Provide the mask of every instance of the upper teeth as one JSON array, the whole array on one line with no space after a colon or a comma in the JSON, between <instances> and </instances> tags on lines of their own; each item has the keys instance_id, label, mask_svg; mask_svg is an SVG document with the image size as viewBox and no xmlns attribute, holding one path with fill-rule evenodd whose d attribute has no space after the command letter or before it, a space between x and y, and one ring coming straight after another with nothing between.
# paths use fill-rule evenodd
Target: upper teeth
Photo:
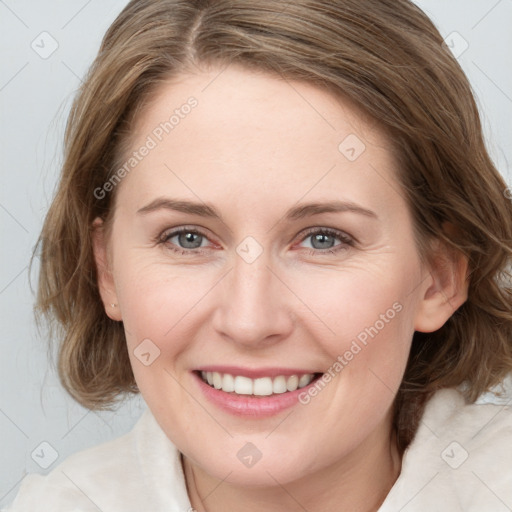
<instances>
[{"instance_id":1,"label":"upper teeth","mask_svg":"<svg viewBox=\"0 0 512 512\"><path fill-rule=\"evenodd\" d=\"M227 392L233 392L237 394L248 395L265 396L282 393L289 391L293 391L306 386L313 380L314 374L283 376L278 376L273 378L265 377L253 379L243 376L234 376L230 374L223 374L216 372L206 372L202 371L201 375L204 381L215 388Z\"/></svg>"}]
</instances>

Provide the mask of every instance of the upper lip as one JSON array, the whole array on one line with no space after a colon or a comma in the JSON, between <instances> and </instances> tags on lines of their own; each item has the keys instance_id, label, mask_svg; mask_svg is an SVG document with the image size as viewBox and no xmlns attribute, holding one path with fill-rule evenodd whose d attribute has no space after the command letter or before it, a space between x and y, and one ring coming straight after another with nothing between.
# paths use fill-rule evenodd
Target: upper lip
<instances>
[{"instance_id":1,"label":"upper lip","mask_svg":"<svg viewBox=\"0 0 512 512\"><path fill-rule=\"evenodd\" d=\"M223 374L229 374L235 376L244 376L253 379L267 377L273 378L279 376L304 375L318 373L311 370L294 368L271 367L263 368L252 368L232 366L209 365L207 366L202 366L196 369L197 372L217 372Z\"/></svg>"}]
</instances>

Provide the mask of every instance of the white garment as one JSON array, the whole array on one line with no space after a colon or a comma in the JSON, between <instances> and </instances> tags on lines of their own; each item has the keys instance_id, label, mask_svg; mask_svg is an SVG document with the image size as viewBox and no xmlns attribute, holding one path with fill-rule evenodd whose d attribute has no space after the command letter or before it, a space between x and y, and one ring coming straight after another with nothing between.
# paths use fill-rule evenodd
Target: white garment
<instances>
[{"instance_id":1,"label":"white garment","mask_svg":"<svg viewBox=\"0 0 512 512\"><path fill-rule=\"evenodd\" d=\"M488 404L466 405L461 394L452 388L438 391L428 403L416 436L404 455L401 473L378 512L457 512L510 512L512 508L512 408L506 405ZM115 440L78 453L68 458L47 476L27 475L14 502L6 512L186 512L192 510L187 493L178 450L168 439L148 409L129 433Z\"/></svg>"}]
</instances>

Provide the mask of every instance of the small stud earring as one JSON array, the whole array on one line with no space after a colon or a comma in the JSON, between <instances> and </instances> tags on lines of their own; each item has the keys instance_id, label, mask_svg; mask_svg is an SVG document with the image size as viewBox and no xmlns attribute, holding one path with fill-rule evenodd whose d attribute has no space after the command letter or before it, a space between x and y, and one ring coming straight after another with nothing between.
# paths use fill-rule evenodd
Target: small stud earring
<instances>
[{"instance_id":1,"label":"small stud earring","mask_svg":"<svg viewBox=\"0 0 512 512\"><path fill-rule=\"evenodd\" d=\"M111 307L113 308L117 307L117 304L113 303L111 303Z\"/></svg>"}]
</instances>

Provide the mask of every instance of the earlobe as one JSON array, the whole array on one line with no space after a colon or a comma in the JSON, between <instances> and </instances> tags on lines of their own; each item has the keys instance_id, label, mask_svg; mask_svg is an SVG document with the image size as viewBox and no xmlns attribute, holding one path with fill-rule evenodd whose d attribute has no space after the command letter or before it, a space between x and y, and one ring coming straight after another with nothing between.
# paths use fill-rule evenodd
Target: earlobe
<instances>
[{"instance_id":1,"label":"earlobe","mask_svg":"<svg viewBox=\"0 0 512 512\"><path fill-rule=\"evenodd\" d=\"M415 324L415 330L422 332L432 332L440 329L462 304L467 300L469 283L467 274L468 268L468 259L463 254L439 242L438 249L431 265L430 272L429 286L425 289L416 313Z\"/></svg>"},{"instance_id":2,"label":"earlobe","mask_svg":"<svg viewBox=\"0 0 512 512\"><path fill-rule=\"evenodd\" d=\"M98 287L102 300L106 314L113 320L118 321L122 320L121 314L117 302L117 297L114 280L109 265L106 239L104 229L103 220L97 217L92 224L92 241L94 257L97 271Z\"/></svg>"}]
</instances>

